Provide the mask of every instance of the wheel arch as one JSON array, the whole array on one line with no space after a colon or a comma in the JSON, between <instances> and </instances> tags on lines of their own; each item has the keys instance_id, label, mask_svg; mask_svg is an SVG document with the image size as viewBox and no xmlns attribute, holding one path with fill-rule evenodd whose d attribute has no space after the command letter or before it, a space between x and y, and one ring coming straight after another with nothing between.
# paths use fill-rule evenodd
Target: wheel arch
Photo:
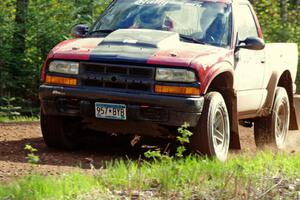
<instances>
[{"instance_id":1,"label":"wheel arch","mask_svg":"<svg viewBox=\"0 0 300 200\"><path fill-rule=\"evenodd\" d=\"M237 111L237 95L235 90L234 89L234 77L232 71L223 71L217 75L212 79L211 80L205 91L205 93L207 93L213 91L220 92L223 97L225 101L229 115L230 121L230 148L233 149L241 149L239 134L238 124Z\"/></svg>"},{"instance_id":2,"label":"wheel arch","mask_svg":"<svg viewBox=\"0 0 300 200\"><path fill-rule=\"evenodd\" d=\"M294 98L293 81L291 73L289 70L286 70L282 72L273 72L272 74L269 82L267 88L268 93L266 101L263 107L263 111L261 114L262 116L266 116L270 114L272 110L273 105L275 98L275 92L277 87L282 87L286 89L289 98L290 108L290 125L289 129L292 130L298 130L298 126L296 112L294 102Z\"/></svg>"}]
</instances>

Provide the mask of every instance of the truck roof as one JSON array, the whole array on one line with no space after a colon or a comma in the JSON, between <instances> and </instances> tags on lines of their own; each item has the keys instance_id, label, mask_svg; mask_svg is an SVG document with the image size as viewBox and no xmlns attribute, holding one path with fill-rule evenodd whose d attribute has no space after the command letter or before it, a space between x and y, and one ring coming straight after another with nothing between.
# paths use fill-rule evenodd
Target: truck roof
<instances>
[{"instance_id":1,"label":"truck roof","mask_svg":"<svg viewBox=\"0 0 300 200\"><path fill-rule=\"evenodd\" d=\"M248 4L249 0L205 0L203 1L216 2L222 2L226 3L241 2L247 2Z\"/></svg>"},{"instance_id":2,"label":"truck roof","mask_svg":"<svg viewBox=\"0 0 300 200\"><path fill-rule=\"evenodd\" d=\"M214 2L228 3L229 4L235 2L240 2L249 3L249 0L199 0L199 1ZM115 0L114 0L112 1L117 1Z\"/></svg>"}]
</instances>

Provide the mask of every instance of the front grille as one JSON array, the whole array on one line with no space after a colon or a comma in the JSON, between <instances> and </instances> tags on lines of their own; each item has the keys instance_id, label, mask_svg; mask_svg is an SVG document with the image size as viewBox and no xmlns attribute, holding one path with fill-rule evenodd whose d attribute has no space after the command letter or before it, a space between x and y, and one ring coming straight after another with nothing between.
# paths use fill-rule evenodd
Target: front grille
<instances>
[{"instance_id":1,"label":"front grille","mask_svg":"<svg viewBox=\"0 0 300 200\"><path fill-rule=\"evenodd\" d=\"M125 65L104 64L94 63L81 63L81 68L80 77L81 85L86 86L95 87L116 89L123 90L127 90L142 91L151 92L153 87L154 81L154 77L155 67L142 66L144 67Z\"/></svg>"}]
</instances>

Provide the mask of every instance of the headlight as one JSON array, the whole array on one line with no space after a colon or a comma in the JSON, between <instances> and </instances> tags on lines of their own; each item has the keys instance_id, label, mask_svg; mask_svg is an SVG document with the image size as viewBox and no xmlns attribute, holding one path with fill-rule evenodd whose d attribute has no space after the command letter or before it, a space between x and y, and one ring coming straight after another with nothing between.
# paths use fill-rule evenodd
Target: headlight
<instances>
[{"instance_id":1,"label":"headlight","mask_svg":"<svg viewBox=\"0 0 300 200\"><path fill-rule=\"evenodd\" d=\"M78 75L79 73L79 63L75 62L65 61L52 61L49 66L49 71L51 72L67 74L74 75Z\"/></svg>"},{"instance_id":2,"label":"headlight","mask_svg":"<svg viewBox=\"0 0 300 200\"><path fill-rule=\"evenodd\" d=\"M174 82L178 82L191 83L197 81L197 79L195 73L192 71L191 71L184 69L179 69L161 68L157 68L156 73L156 79L157 81Z\"/></svg>"}]
</instances>

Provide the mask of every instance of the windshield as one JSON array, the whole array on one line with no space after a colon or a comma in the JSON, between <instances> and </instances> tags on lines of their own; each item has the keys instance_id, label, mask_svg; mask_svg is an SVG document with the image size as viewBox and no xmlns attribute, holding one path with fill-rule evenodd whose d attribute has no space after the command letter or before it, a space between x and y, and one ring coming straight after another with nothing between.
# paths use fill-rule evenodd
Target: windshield
<instances>
[{"instance_id":1,"label":"windshield","mask_svg":"<svg viewBox=\"0 0 300 200\"><path fill-rule=\"evenodd\" d=\"M118 0L114 2L95 24L91 31L91 36L101 32L113 31L119 29L150 29L177 32L182 36L182 40L186 42L192 42L199 41L199 43L205 43L217 46L225 47L229 46L230 42L231 31L230 27L231 21L231 9L230 4L205 1L193 0Z\"/></svg>"}]
</instances>

